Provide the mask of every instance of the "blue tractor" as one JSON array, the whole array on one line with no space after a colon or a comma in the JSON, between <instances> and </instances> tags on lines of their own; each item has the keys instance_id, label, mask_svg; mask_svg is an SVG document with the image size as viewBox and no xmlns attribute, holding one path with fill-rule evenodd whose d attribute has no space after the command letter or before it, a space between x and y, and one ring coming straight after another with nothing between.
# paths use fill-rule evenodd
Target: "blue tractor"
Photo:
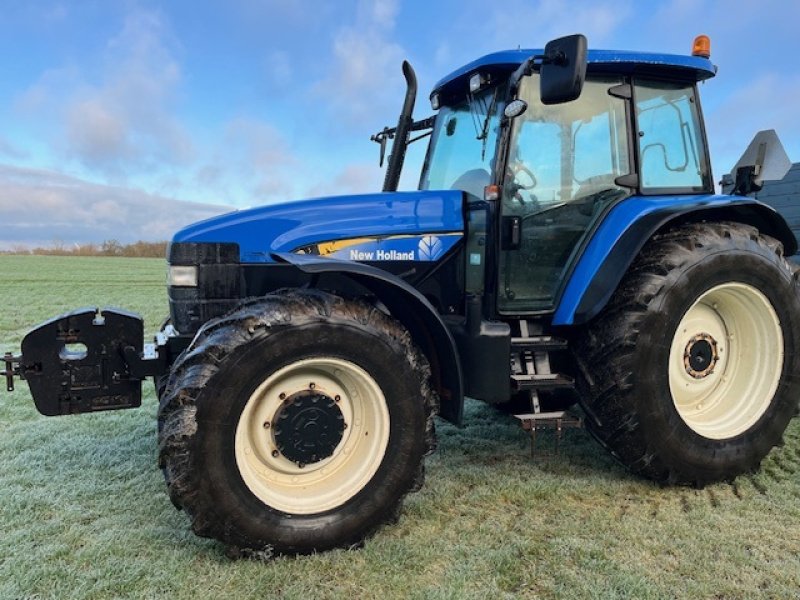
<instances>
[{"instance_id":1,"label":"blue tractor","mask_svg":"<svg viewBox=\"0 0 800 600\"><path fill-rule=\"evenodd\" d=\"M430 95L434 116L414 121L415 73L403 64L408 90L398 124L373 136L383 149L393 139L383 193L325 198L238 211L189 226L175 234L168 251L169 318L154 344L144 344L141 318L115 309L82 309L41 324L24 338L20 355L5 357L7 385L25 379L40 413L58 415L140 406L142 380L153 376L159 399L159 461L173 503L188 513L195 533L218 539L236 551L304 553L357 544L383 523L395 519L404 496L423 485L424 457L435 450L434 415L460 424L465 395L502 407L557 410L578 402L592 435L631 471L660 482L700 486L754 470L777 443L797 410L800 390L800 299L797 282L784 257L797 251L796 240L781 215L747 196L759 175L757 163L739 168L734 195L716 195L697 86L716 74L705 39L699 38L692 56L589 50L582 35L553 40L542 50L513 50L483 56L439 81ZM428 148L417 192L396 192L407 145L427 137Z\"/></svg>"}]
</instances>

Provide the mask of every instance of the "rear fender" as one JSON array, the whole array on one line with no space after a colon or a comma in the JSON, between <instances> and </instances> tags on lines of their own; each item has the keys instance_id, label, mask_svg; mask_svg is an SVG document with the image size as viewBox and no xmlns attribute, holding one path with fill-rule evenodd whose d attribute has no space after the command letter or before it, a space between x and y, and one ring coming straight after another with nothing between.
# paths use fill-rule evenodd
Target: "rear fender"
<instances>
[{"instance_id":1,"label":"rear fender","mask_svg":"<svg viewBox=\"0 0 800 600\"><path fill-rule=\"evenodd\" d=\"M272 253L273 260L291 264L305 273L313 275L332 273L346 276L373 294L386 306L393 316L407 328L417 346L423 351L431 365L432 383L440 397L440 416L453 423L460 424L463 416L463 390L461 364L453 336L436 310L420 292L406 282L383 270L361 263L331 259L321 259L312 256L289 253Z\"/></svg>"},{"instance_id":2,"label":"rear fender","mask_svg":"<svg viewBox=\"0 0 800 600\"><path fill-rule=\"evenodd\" d=\"M631 264L644 245L659 231L687 222L710 221L732 221L755 226L763 233L781 241L787 256L797 253L797 241L783 217L770 206L749 198L734 196L704 195L700 196L677 196L631 197L617 204L608 214L595 231L570 276L555 312L552 324L559 326L579 325L588 322L604 308Z\"/></svg>"}]
</instances>

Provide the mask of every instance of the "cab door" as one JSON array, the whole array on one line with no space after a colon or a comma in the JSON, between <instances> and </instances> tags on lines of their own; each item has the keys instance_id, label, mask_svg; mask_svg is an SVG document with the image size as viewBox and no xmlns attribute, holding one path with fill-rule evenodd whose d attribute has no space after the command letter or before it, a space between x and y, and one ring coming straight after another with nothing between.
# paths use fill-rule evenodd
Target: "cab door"
<instances>
[{"instance_id":1,"label":"cab door","mask_svg":"<svg viewBox=\"0 0 800 600\"><path fill-rule=\"evenodd\" d=\"M519 95L528 105L526 112L514 120L504 178L501 213L505 239L499 256L498 311L504 314L534 313L551 310L564 280L591 227L608 205L629 194L629 188L617 184L618 178L631 172L627 109L628 101L615 94L614 88L624 83L618 78L591 79L586 81L581 96L572 102L548 106L540 103L538 75L524 79Z\"/></svg>"}]
</instances>

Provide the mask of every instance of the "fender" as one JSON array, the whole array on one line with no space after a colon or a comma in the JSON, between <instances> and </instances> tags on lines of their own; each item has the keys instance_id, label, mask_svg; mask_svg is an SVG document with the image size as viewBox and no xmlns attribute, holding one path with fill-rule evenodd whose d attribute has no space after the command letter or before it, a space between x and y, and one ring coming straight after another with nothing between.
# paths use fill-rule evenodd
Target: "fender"
<instances>
[{"instance_id":1,"label":"fender","mask_svg":"<svg viewBox=\"0 0 800 600\"><path fill-rule=\"evenodd\" d=\"M432 374L432 382L440 397L440 417L460 426L463 416L464 395L461 364L454 339L438 312L420 292L406 282L385 271L362 263L290 253L271 253L272 258L278 262L288 263L307 274L337 273L348 277L374 294L408 330L414 340L429 360Z\"/></svg>"},{"instance_id":2,"label":"fender","mask_svg":"<svg viewBox=\"0 0 800 600\"><path fill-rule=\"evenodd\" d=\"M653 235L666 226L690 222L727 220L755 226L763 233L778 239L783 245L786 256L797 253L797 241L783 217L770 206L746 197L716 195L684 196L630 197L615 205L596 229L573 270L561 296L552 321L552 325L578 325L588 322L604 308L631 264L644 245Z\"/></svg>"}]
</instances>

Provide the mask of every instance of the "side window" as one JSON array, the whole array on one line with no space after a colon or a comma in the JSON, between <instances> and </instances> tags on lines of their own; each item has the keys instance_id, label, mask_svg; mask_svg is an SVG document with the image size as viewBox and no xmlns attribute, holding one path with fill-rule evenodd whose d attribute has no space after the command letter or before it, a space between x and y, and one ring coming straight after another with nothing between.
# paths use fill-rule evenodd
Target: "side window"
<instances>
[{"instance_id":1,"label":"side window","mask_svg":"<svg viewBox=\"0 0 800 600\"><path fill-rule=\"evenodd\" d=\"M641 184L642 189L680 188L700 191L704 189L709 178L699 121L694 86L662 82L647 82L637 81L635 89Z\"/></svg>"},{"instance_id":2,"label":"side window","mask_svg":"<svg viewBox=\"0 0 800 600\"><path fill-rule=\"evenodd\" d=\"M517 149L515 160L511 162L509 166L511 173L524 189L534 182L536 200L539 205L548 205L562 200L562 166L559 160L564 154L562 150L561 125L550 121L523 121L517 136ZM534 173L535 182L530 179L530 175L526 173L520 174L519 170L523 167Z\"/></svg>"},{"instance_id":3,"label":"side window","mask_svg":"<svg viewBox=\"0 0 800 600\"><path fill-rule=\"evenodd\" d=\"M611 153L607 150L610 146L608 120L605 115L598 115L591 118L588 122L580 121L573 126L574 153L575 157L574 176L576 181L582 182L599 173L611 173L613 169L611 162Z\"/></svg>"}]
</instances>

